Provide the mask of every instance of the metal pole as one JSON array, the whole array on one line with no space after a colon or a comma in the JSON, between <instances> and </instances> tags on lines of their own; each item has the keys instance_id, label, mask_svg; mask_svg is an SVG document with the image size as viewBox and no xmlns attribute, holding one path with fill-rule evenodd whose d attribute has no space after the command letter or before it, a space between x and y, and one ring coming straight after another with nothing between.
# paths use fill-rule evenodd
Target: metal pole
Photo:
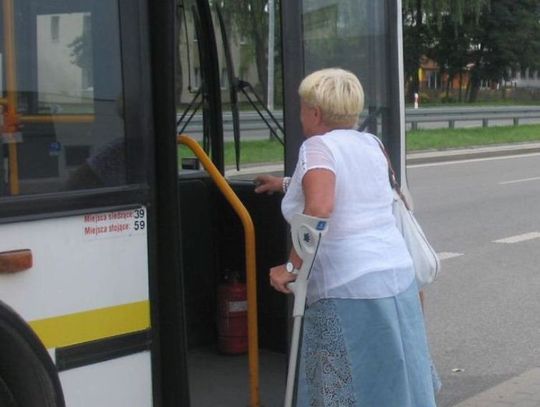
<instances>
[{"instance_id":1,"label":"metal pole","mask_svg":"<svg viewBox=\"0 0 540 407\"><path fill-rule=\"evenodd\" d=\"M9 165L9 179L11 195L19 195L20 191L19 184L19 173L17 144L18 127L17 108L18 104L16 66L16 56L14 8L13 0L5 0L3 12L4 14L4 37L6 69L6 83L7 105L4 106L4 128L3 130L5 139L8 143Z\"/></svg>"},{"instance_id":2,"label":"metal pole","mask_svg":"<svg viewBox=\"0 0 540 407\"><path fill-rule=\"evenodd\" d=\"M274 60L275 38L275 17L274 0L268 0L268 12L269 16L268 31L268 59L267 63L268 69L267 76L268 74L267 87L267 106L270 111L274 111Z\"/></svg>"}]
</instances>

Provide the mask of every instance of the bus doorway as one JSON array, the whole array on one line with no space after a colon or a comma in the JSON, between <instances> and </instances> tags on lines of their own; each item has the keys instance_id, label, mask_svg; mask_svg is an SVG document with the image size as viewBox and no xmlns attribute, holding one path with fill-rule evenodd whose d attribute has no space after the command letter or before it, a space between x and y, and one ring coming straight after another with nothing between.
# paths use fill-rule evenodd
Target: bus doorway
<instances>
[{"instance_id":1,"label":"bus doorway","mask_svg":"<svg viewBox=\"0 0 540 407\"><path fill-rule=\"evenodd\" d=\"M357 0L277 2L275 12L275 50L269 53L268 29L272 12L263 7L256 15L257 2L245 1L246 9L237 2L220 2L219 9L204 0L179 2L177 89L178 131L198 139L245 205L252 216L256 231L261 387L261 402L265 405L281 405L285 382L288 333L288 300L268 287L268 267L285 262L287 254L288 229L280 214L281 195L261 196L254 193L253 178L262 171L291 175L297 160L298 149L303 139L299 119L298 84L307 73L326 67L339 66L350 70L359 76L366 90L366 108L359 121L372 133L382 138L390 151L395 168L403 168L403 107L401 62L401 4L397 1L374 2ZM246 405L249 399L247 392L248 364L245 356L227 356L219 353L217 290L229 273L237 273L244 279L243 239L240 222L221 196L208 176L185 151L180 151L183 166L179 170L184 272L186 299L188 350L188 372L192 405ZM246 163L248 157L242 154L250 144L262 140L280 146L281 159L277 162ZM267 84L274 82L275 103L269 115L270 91ZM260 59L261 55L273 55L275 71L269 72L268 56ZM238 149L240 153L240 171L235 169ZM280 117L279 126L273 123L273 117ZM401 171L401 180L405 183L405 172ZM258 95L250 98L251 88ZM255 33L266 33L259 38Z\"/></svg>"}]
</instances>

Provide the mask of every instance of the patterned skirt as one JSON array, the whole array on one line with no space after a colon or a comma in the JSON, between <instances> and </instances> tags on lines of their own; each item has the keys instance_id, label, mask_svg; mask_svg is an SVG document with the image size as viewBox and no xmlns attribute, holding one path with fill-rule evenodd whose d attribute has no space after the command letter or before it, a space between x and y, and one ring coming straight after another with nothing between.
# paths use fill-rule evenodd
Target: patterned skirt
<instances>
[{"instance_id":1,"label":"patterned skirt","mask_svg":"<svg viewBox=\"0 0 540 407\"><path fill-rule=\"evenodd\" d=\"M424 323L416 286L414 282L410 288L394 297L378 299L326 299L315 302L305 312L298 382L297 407L436 407L434 392L440 384L432 368L426 337Z\"/></svg>"}]
</instances>

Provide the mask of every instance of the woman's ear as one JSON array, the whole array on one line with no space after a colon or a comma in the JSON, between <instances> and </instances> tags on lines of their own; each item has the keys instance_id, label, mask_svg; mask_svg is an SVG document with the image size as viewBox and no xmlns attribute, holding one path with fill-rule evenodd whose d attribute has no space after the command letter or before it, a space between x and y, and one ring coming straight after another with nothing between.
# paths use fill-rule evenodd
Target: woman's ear
<instances>
[{"instance_id":1,"label":"woman's ear","mask_svg":"<svg viewBox=\"0 0 540 407\"><path fill-rule=\"evenodd\" d=\"M317 125L319 125L323 124L323 119L321 107L317 106L313 108L313 116L315 120L314 120Z\"/></svg>"}]
</instances>

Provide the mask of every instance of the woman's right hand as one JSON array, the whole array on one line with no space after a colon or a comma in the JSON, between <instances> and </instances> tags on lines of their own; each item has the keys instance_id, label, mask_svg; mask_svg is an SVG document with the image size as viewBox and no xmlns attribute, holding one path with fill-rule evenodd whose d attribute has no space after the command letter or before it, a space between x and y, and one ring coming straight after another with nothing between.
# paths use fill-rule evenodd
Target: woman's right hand
<instances>
[{"instance_id":1,"label":"woman's right hand","mask_svg":"<svg viewBox=\"0 0 540 407\"><path fill-rule=\"evenodd\" d=\"M255 191L257 193L263 193L272 194L275 192L281 192L283 188L283 178L270 175L260 175L255 178L255 182L256 186Z\"/></svg>"},{"instance_id":2,"label":"woman's right hand","mask_svg":"<svg viewBox=\"0 0 540 407\"><path fill-rule=\"evenodd\" d=\"M296 280L297 275L287 271L285 264L283 264L278 266L272 267L269 274L270 280L270 285L276 290L282 293L286 294L290 294L293 292L286 285Z\"/></svg>"}]
</instances>

